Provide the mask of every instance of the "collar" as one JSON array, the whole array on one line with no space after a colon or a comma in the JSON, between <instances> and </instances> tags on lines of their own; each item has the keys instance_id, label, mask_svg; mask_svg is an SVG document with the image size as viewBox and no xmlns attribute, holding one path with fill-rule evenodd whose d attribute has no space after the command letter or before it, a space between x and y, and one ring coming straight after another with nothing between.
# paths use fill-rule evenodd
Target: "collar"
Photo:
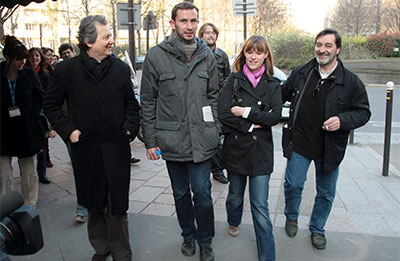
<instances>
[{"instance_id":1,"label":"collar","mask_svg":"<svg viewBox=\"0 0 400 261\"><path fill-rule=\"evenodd\" d=\"M327 72L323 72L321 68L321 66L322 65L318 64L318 70L321 77L321 79L325 79L328 78L329 74L330 76L331 74L336 68L338 64L337 60L336 63L333 69Z\"/></svg>"}]
</instances>

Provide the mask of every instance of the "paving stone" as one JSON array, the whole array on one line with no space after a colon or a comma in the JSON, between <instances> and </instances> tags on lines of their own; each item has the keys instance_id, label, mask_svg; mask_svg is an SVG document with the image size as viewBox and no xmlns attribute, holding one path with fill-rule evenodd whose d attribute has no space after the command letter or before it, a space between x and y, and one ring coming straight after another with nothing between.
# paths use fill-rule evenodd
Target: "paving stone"
<instances>
[{"instance_id":1,"label":"paving stone","mask_svg":"<svg viewBox=\"0 0 400 261\"><path fill-rule=\"evenodd\" d=\"M172 216L175 211L175 207L171 205L164 204L150 203L146 208L141 211L141 214L153 215L160 216Z\"/></svg>"},{"instance_id":2,"label":"paving stone","mask_svg":"<svg viewBox=\"0 0 400 261\"><path fill-rule=\"evenodd\" d=\"M142 202L130 200L129 203L129 207L128 212L133 213L140 213L149 203Z\"/></svg>"},{"instance_id":3,"label":"paving stone","mask_svg":"<svg viewBox=\"0 0 400 261\"><path fill-rule=\"evenodd\" d=\"M147 186L158 187L166 188L170 186L170 179L167 177L163 177L155 176L150 179L143 185Z\"/></svg>"},{"instance_id":4,"label":"paving stone","mask_svg":"<svg viewBox=\"0 0 400 261\"><path fill-rule=\"evenodd\" d=\"M164 204L174 205L174 199L172 195L170 194L162 194L158 196L154 201L155 203Z\"/></svg>"},{"instance_id":5,"label":"paving stone","mask_svg":"<svg viewBox=\"0 0 400 261\"><path fill-rule=\"evenodd\" d=\"M146 186L142 186L129 195L129 200L131 200L143 202L151 202L159 196L164 190L164 188L152 187Z\"/></svg>"}]
</instances>

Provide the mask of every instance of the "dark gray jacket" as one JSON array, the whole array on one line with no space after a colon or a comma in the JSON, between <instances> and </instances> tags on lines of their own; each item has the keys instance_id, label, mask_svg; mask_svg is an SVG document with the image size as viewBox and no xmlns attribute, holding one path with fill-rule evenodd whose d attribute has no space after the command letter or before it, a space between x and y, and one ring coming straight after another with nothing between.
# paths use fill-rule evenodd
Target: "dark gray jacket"
<instances>
[{"instance_id":1,"label":"dark gray jacket","mask_svg":"<svg viewBox=\"0 0 400 261\"><path fill-rule=\"evenodd\" d=\"M221 49L217 47L215 48L214 54L216 61L217 68L218 72L218 77L219 91L223 88L226 81L231 72L229 61L229 59L226 53Z\"/></svg>"},{"instance_id":2,"label":"dark gray jacket","mask_svg":"<svg viewBox=\"0 0 400 261\"><path fill-rule=\"evenodd\" d=\"M187 161L202 162L212 157L215 153L217 148L219 135L219 124L217 117L218 86L216 64L211 50L205 45L203 41L197 38L197 47L191 60L188 60L184 51L177 39L170 42L167 37L164 41L150 50L144 62L141 89L142 124L146 148L160 147L163 159L173 161ZM203 120L203 106L211 106L214 122L207 122Z\"/></svg>"}]
</instances>

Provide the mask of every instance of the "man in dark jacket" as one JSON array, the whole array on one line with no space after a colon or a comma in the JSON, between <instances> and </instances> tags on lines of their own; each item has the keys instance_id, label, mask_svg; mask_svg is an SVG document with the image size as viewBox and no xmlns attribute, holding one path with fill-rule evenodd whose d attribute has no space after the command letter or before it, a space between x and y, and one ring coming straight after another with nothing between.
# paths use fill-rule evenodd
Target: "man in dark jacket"
<instances>
[{"instance_id":1,"label":"man in dark jacket","mask_svg":"<svg viewBox=\"0 0 400 261\"><path fill-rule=\"evenodd\" d=\"M150 50L144 63L141 88L142 125L147 153L147 157L152 160L159 159L160 152L166 162L172 186L178 220L181 227L184 240L181 250L184 255L191 256L195 254L195 238L200 246L200 260L214 260L213 250L210 246L214 233L214 223L213 204L211 195L210 169L212 156L216 153L219 136L217 126L217 109L218 87L215 60L212 53L202 40L195 37L198 21L198 8L189 2L183 2L173 7L171 24L173 31L163 42ZM191 191L195 194L192 200Z\"/></svg>"},{"instance_id":2,"label":"man in dark jacket","mask_svg":"<svg viewBox=\"0 0 400 261\"><path fill-rule=\"evenodd\" d=\"M283 125L283 136L282 141L284 156L288 158L286 170L284 187L285 195L285 210L286 220L285 229L289 237L295 237L298 228L297 221L303 189L310 163L314 161L315 165L317 193L309 225L312 243L315 248L323 250L326 246L326 240L324 227L331 210L336 191L336 187L339 171L339 166L344 157L348 136L350 131L367 123L371 114L366 90L364 85L358 77L344 66L338 57L341 50L341 38L337 31L330 29L325 29L318 34L315 41L315 58L309 62L294 69L282 89L283 101L291 101L290 114L288 124Z\"/></svg>"},{"instance_id":3,"label":"man in dark jacket","mask_svg":"<svg viewBox=\"0 0 400 261\"><path fill-rule=\"evenodd\" d=\"M131 260L132 256L129 239L127 213L129 202L128 198L130 179L130 150L129 141L136 136L139 126L139 106L133 92L129 66L111 54L111 49L114 42L104 15L86 16L81 22L78 35L80 54L57 65L52 85L47 93L44 103L44 111L54 128L65 141L70 139L71 145L71 159L74 171L78 203L89 209L88 224L88 231L89 241L95 250L95 254L92 260L105 260L109 253L116 260ZM62 109L63 101L66 100L68 115L67 117Z\"/></svg>"},{"instance_id":4,"label":"man in dark jacket","mask_svg":"<svg viewBox=\"0 0 400 261\"><path fill-rule=\"evenodd\" d=\"M213 51L217 66L218 74L218 79L219 91L221 91L231 71L229 63L229 59L226 53L221 49L216 46L216 41L218 38L219 32L217 28L214 24L210 23L205 23L200 27L199 32L199 36L202 40L206 42L207 46ZM223 168L221 165L221 147L223 146L218 146L218 150L212 159L212 163L211 170L214 179L224 184L228 183L228 179L225 176L223 172ZM223 136L220 136L220 145L222 145L223 140Z\"/></svg>"}]
</instances>

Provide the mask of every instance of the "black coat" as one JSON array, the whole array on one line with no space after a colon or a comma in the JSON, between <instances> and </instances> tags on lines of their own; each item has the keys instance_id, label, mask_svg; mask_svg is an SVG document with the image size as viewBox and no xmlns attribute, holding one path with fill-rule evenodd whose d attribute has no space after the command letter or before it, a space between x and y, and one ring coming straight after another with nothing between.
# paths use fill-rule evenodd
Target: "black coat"
<instances>
[{"instance_id":1,"label":"black coat","mask_svg":"<svg viewBox=\"0 0 400 261\"><path fill-rule=\"evenodd\" d=\"M371 115L368 98L365 86L359 78L352 72L344 67L342 62L338 60L336 76L331 85L327 94L325 104L325 121L334 115L340 118L340 129L334 132L324 131L324 172L328 173L338 167L344 157L350 130L360 127L367 123ZM296 117L303 92L307 83L308 77L317 65L315 58L309 62L294 69L286 82L282 88L282 94L283 102L287 101L291 101L290 115L287 126L284 124L282 142L284 156L290 159L293 151L293 131Z\"/></svg>"},{"instance_id":2,"label":"black coat","mask_svg":"<svg viewBox=\"0 0 400 261\"><path fill-rule=\"evenodd\" d=\"M221 162L224 168L231 172L251 176L270 174L273 170L273 143L271 126L276 125L280 120L282 108L280 82L274 78L269 78L264 74L261 79L256 88L254 88L245 75L241 71L230 75L219 99L218 108L218 117L223 125L222 129L225 136L223 145ZM235 105L243 107L251 107L250 113L247 119L235 116L230 110ZM248 132L252 124L261 125L262 128ZM233 94L235 78L238 82L237 96Z\"/></svg>"},{"instance_id":3,"label":"black coat","mask_svg":"<svg viewBox=\"0 0 400 261\"><path fill-rule=\"evenodd\" d=\"M86 54L77 56L57 64L52 83L47 93L43 106L45 114L56 131L67 142L71 133L76 129L82 131L78 143L71 143L71 159L73 166L78 199L78 203L94 211L100 211L104 209L108 190L110 192L112 205L112 214L122 214L127 211L129 202L128 198L130 179L130 140L136 136L139 126L139 106L133 92L129 67L119 59L114 56L108 57L110 64L102 74L101 79L97 79L92 75L84 61ZM61 109L66 99L68 115ZM126 130L130 130L131 138L126 134Z\"/></svg>"},{"instance_id":4,"label":"black coat","mask_svg":"<svg viewBox=\"0 0 400 261\"><path fill-rule=\"evenodd\" d=\"M1 138L0 143L1 150L0 155L14 156L22 158L31 157L38 153L44 145L44 141L39 123L39 115L41 110L44 93L42 86L35 71L29 68L24 67L18 74L15 90L15 101L21 112L21 116L10 118L8 110L12 105L11 94L7 77L5 73L6 69L6 62L2 62L0 66L1 84L1 113L0 134Z\"/></svg>"}]
</instances>

